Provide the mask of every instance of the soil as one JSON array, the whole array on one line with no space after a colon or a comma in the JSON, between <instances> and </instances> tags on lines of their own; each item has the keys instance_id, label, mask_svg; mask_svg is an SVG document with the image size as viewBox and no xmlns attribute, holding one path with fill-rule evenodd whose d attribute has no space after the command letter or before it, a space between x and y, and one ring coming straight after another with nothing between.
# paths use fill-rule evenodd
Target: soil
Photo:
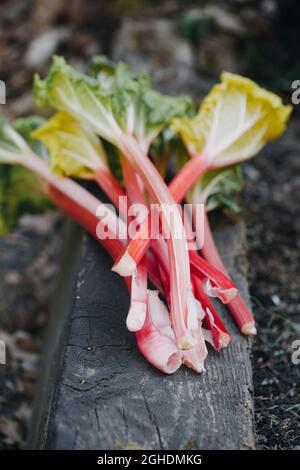
<instances>
[{"instance_id":1,"label":"soil","mask_svg":"<svg viewBox=\"0 0 300 470\"><path fill-rule=\"evenodd\" d=\"M5 341L7 352L7 364L0 366L0 449L15 449L24 447L30 419L38 370L39 357L43 342L43 335L47 324L52 301L56 286L56 280L59 268L61 235L60 230L60 215L55 212L49 212L40 216L34 216L26 215L21 218L18 228L8 237L0 237L0 338Z\"/></svg>"},{"instance_id":2,"label":"soil","mask_svg":"<svg viewBox=\"0 0 300 470\"><path fill-rule=\"evenodd\" d=\"M257 441L258 446L265 449L300 449L300 364L296 365L292 363L293 342L300 339L300 300L299 296L300 274L300 225L299 214L300 192L300 172L298 118L294 119L283 138L265 149L259 157L246 167L246 183L244 195L245 218L247 225L249 252L250 282L251 298L259 332L254 342L253 355Z\"/></svg>"}]
</instances>

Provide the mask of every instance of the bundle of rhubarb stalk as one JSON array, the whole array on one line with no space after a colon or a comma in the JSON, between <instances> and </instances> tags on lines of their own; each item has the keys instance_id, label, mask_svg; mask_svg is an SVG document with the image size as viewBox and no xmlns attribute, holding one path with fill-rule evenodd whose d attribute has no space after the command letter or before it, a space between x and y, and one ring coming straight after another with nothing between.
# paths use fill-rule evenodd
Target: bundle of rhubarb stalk
<instances>
[{"instance_id":1,"label":"bundle of rhubarb stalk","mask_svg":"<svg viewBox=\"0 0 300 470\"><path fill-rule=\"evenodd\" d=\"M76 71L60 57L55 57L46 79L35 76L33 94L37 107L50 109L53 113L48 120L37 116L21 118L10 124L2 119L0 125L0 224L3 231L13 225L15 217L21 213L22 205L35 211L47 206L49 200L83 227L103 245L114 261L112 269L123 277L130 293L130 306L126 322L128 330L135 332L140 353L155 367L168 374L173 373L183 364L200 373L204 371L208 343L219 352L232 340L217 311L217 302L225 303L243 335L256 335L256 329L253 317L230 277L215 246L207 213L216 209L234 212L240 210L236 199L242 187L240 163L254 156L267 142L281 136L291 112L290 106L284 106L279 97L261 88L251 80L231 73L222 73L221 82L214 86L197 111L190 98L165 96L153 90L148 75L131 73L125 64L112 62L103 56L96 56L87 75ZM101 189L112 205L102 202L79 180L93 180Z\"/></svg>"}]
</instances>

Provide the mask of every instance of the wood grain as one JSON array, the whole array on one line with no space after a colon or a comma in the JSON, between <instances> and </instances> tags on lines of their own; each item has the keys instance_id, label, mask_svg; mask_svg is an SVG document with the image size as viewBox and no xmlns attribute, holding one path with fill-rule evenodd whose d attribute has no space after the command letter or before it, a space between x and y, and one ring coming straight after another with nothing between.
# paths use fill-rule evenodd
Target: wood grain
<instances>
[{"instance_id":1,"label":"wood grain","mask_svg":"<svg viewBox=\"0 0 300 470\"><path fill-rule=\"evenodd\" d=\"M254 447L252 387L252 374L250 357L251 347L250 341L238 333L225 308L220 305L224 320L233 335L232 345L220 353L209 350L205 374L200 376L185 367L172 376L165 376L147 364L137 349L134 335L126 330L125 321L129 300L127 291L122 279L110 271L111 260L101 247L87 235L84 234L72 308L68 313L64 306L64 296L61 296L63 305L57 306L60 317L71 315L71 322L65 321L66 329L58 346L54 330L50 342L55 340L55 347L47 348L62 360L57 362L53 373L54 364L49 358L44 371L43 392L35 422L35 430L31 438L30 447L53 449L116 449L132 446L144 449L246 449ZM215 233L218 244L224 255L224 259L245 299L249 299L246 278L245 236L243 223L230 225ZM52 374L46 373L47 369L52 368Z\"/></svg>"}]
</instances>

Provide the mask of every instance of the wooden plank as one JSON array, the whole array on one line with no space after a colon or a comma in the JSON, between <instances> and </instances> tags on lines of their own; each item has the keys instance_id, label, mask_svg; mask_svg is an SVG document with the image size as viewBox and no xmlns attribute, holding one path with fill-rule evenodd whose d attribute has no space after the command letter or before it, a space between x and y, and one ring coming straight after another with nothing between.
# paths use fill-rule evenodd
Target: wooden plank
<instances>
[{"instance_id":1,"label":"wooden plank","mask_svg":"<svg viewBox=\"0 0 300 470\"><path fill-rule=\"evenodd\" d=\"M135 336L126 330L125 321L129 301L128 294L122 279L110 271L112 262L96 241L85 235L81 250L81 258L76 284L70 327L61 338L60 345L52 348L61 359L57 364L55 388L52 377L48 375L48 382L42 387L52 395L39 401L41 409L35 423L35 432L29 447L55 449L112 449L134 446L144 449L245 449L254 447L251 358L250 357L250 341L238 333L224 307L222 312L228 326L233 334L233 342L227 349L218 354L210 349L206 365L206 373L200 376L183 366L174 376L166 376L157 371L146 362L137 350ZM221 229L215 234L227 265L239 287L244 298L249 299L246 279L245 236L243 223ZM57 331L52 329L52 342Z\"/></svg>"}]
</instances>

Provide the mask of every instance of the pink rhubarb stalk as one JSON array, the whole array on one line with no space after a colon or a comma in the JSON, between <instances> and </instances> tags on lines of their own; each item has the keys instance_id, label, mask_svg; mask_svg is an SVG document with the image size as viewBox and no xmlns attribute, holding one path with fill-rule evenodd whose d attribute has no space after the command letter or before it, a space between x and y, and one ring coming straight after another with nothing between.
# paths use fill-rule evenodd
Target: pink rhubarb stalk
<instances>
[{"instance_id":1,"label":"pink rhubarb stalk","mask_svg":"<svg viewBox=\"0 0 300 470\"><path fill-rule=\"evenodd\" d=\"M183 361L186 366L193 369L198 373L202 373L204 370L204 363L208 353L203 335L202 322L204 318L205 312L198 301L199 299L194 296L193 291L191 291L188 301L190 302L190 327L193 332L195 342L195 346L191 349L187 350L183 352ZM168 281L169 277L168 256L166 241L160 238L153 240L151 247L162 273L162 279L167 279L163 282L164 288L165 296L169 303L169 286Z\"/></svg>"},{"instance_id":2,"label":"pink rhubarb stalk","mask_svg":"<svg viewBox=\"0 0 300 470\"><path fill-rule=\"evenodd\" d=\"M128 313L126 322L128 330L134 332L138 331L142 328L146 318L147 308L147 265L146 256L144 256L133 273L132 275L130 308ZM128 197L130 204L144 204L143 194L136 175L129 161L122 156L121 160L122 162L123 176ZM138 219L137 222L139 224L143 221Z\"/></svg>"},{"instance_id":3,"label":"pink rhubarb stalk","mask_svg":"<svg viewBox=\"0 0 300 470\"><path fill-rule=\"evenodd\" d=\"M146 320L142 329L136 333L138 348L145 358L154 366L163 372L169 374L173 373L180 368L183 358L183 351L177 346L173 329L172 329L168 311L165 305L160 299L157 291L148 290L148 306Z\"/></svg>"},{"instance_id":4,"label":"pink rhubarb stalk","mask_svg":"<svg viewBox=\"0 0 300 470\"><path fill-rule=\"evenodd\" d=\"M134 260L138 264L140 260L144 255L150 246L151 242L151 226L150 216L144 221L139 230L124 250L120 257L116 262L113 269L121 275L131 275L130 269L133 269L134 263L129 262L127 265L127 261ZM171 182L169 186L169 190L173 199L176 203L180 203L189 189L207 169L207 164L202 159L200 155L192 158L180 169ZM128 268L125 273L124 267Z\"/></svg>"},{"instance_id":5,"label":"pink rhubarb stalk","mask_svg":"<svg viewBox=\"0 0 300 470\"><path fill-rule=\"evenodd\" d=\"M209 168L207 163L201 159L201 155L191 158L180 170L169 185L170 191L176 202L180 202L190 188L193 183ZM256 335L255 322L251 313L242 299L239 295L228 303L228 307L231 313L243 334L248 335ZM150 224L147 219L142 225L139 231L131 242L127 246L120 257L122 261L122 256L133 258L138 262L150 246L151 242L151 235ZM206 220L204 237L207 241L202 253L205 258L209 263L228 277L228 272L221 260L212 237L208 222ZM210 294L214 293L213 286L209 286Z\"/></svg>"},{"instance_id":6,"label":"pink rhubarb stalk","mask_svg":"<svg viewBox=\"0 0 300 470\"><path fill-rule=\"evenodd\" d=\"M160 205L162 220L169 235L167 240L169 253L170 273L170 289L171 317L177 343L180 349L191 349L194 345L194 339L188 327L188 299L191 289L191 284L189 260L186 239L180 213L169 191L167 186L146 154L136 140L130 135L121 135L118 144L124 155L128 159L143 181L147 189L155 201ZM113 269L123 275L128 271L128 266L133 267L137 263L128 255ZM168 207L172 207L174 224L170 223ZM174 236L174 229L181 230L181 237Z\"/></svg>"}]
</instances>

